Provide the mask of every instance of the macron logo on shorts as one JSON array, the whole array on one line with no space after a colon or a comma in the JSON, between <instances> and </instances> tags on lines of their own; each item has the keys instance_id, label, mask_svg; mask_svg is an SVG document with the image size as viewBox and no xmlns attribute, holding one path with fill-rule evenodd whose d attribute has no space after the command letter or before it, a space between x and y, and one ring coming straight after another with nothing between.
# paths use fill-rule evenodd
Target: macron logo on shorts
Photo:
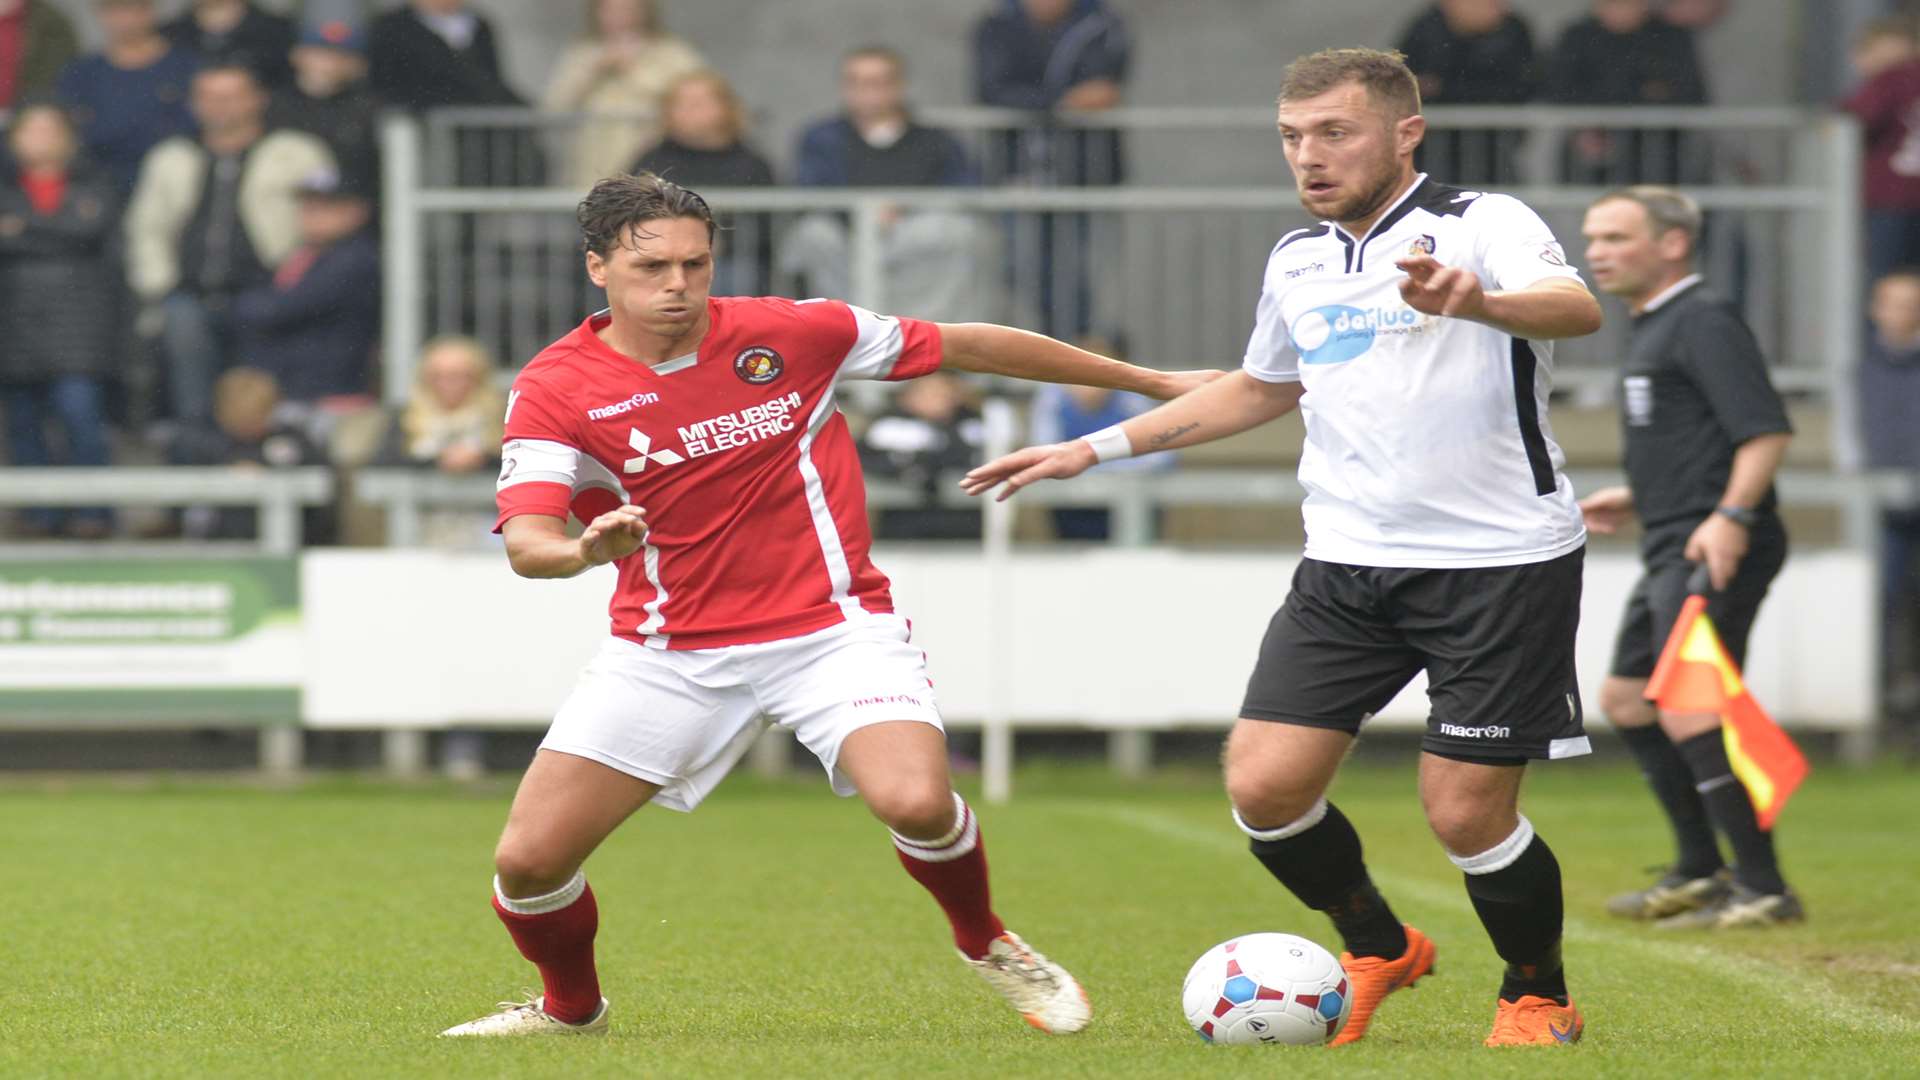
<instances>
[{"instance_id":1,"label":"macron logo on shorts","mask_svg":"<svg viewBox=\"0 0 1920 1080\"><path fill-rule=\"evenodd\" d=\"M1446 723L1439 724L1441 734L1451 737L1473 739L1506 738L1511 737L1511 728L1506 726L1463 726Z\"/></svg>"}]
</instances>

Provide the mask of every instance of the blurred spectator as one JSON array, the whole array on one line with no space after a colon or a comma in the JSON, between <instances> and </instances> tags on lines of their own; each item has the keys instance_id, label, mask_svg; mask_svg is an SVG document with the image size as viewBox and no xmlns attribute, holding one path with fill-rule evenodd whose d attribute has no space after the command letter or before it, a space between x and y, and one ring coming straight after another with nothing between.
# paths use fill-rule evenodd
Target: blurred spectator
<instances>
[{"instance_id":1,"label":"blurred spectator","mask_svg":"<svg viewBox=\"0 0 1920 1080\"><path fill-rule=\"evenodd\" d=\"M234 303L235 354L242 362L273 374L284 398L304 406L344 406L350 403L328 399L360 399L360 404L371 405L371 360L378 337L381 296L379 251L371 229L371 194L342 174L327 169L307 177L299 186L299 244L280 264L270 281L239 294Z\"/></svg>"},{"instance_id":2,"label":"blurred spectator","mask_svg":"<svg viewBox=\"0 0 1920 1080\"><path fill-rule=\"evenodd\" d=\"M1086 123L1096 114L1119 105L1130 59L1130 41L1121 20L1100 0L1001 0L998 10L985 15L975 27L973 61L977 99L982 104L1040 112L1033 123L994 140L986 170L988 178L1048 186L1114 185L1125 178L1120 133ZM1017 294L1037 302L1039 326L1055 337L1071 338L1088 333L1093 317L1091 270L1102 258L1113 259L1111 216L1101 219L1097 237L1094 216L1076 213L1039 213L1015 218L1010 250ZM1057 123L1055 109L1077 114L1072 124Z\"/></svg>"},{"instance_id":3,"label":"blurred spectator","mask_svg":"<svg viewBox=\"0 0 1920 1080\"><path fill-rule=\"evenodd\" d=\"M282 418L278 386L270 374L255 368L237 367L222 374L213 389L213 425L202 423L184 427L176 433L167 451L170 464L186 466L236 466L246 468L289 468L324 464L324 455L300 427ZM253 507L190 507L183 515L182 530L186 536L203 539L243 539L257 536L257 512ZM306 537L310 543L325 537L324 514L311 509L307 514Z\"/></svg>"},{"instance_id":4,"label":"blurred spectator","mask_svg":"<svg viewBox=\"0 0 1920 1080\"><path fill-rule=\"evenodd\" d=\"M1659 8L1661 17L1673 25L1690 30L1705 30L1716 24L1727 14L1731 4L1730 0L1663 0Z\"/></svg>"},{"instance_id":5,"label":"blurred spectator","mask_svg":"<svg viewBox=\"0 0 1920 1080\"><path fill-rule=\"evenodd\" d=\"M250 288L268 283L300 241L296 187L304 177L336 166L324 144L307 133L268 130L264 122L267 98L250 68L221 65L201 70L192 83L192 109L201 129L198 140L178 136L155 148L145 161L128 214L128 276L138 299L163 311L162 343L175 419L203 422L210 413L213 379L233 361L233 298Z\"/></svg>"},{"instance_id":6,"label":"blurred spectator","mask_svg":"<svg viewBox=\"0 0 1920 1080\"><path fill-rule=\"evenodd\" d=\"M983 17L975 28L973 56L977 98L982 104L1035 111L1068 110L1089 114L1118 106L1128 71L1130 44L1124 25L1102 0L1001 0L1000 9ZM1103 185L1120 183L1123 171L1118 133L1080 127L1062 130L1044 122L1028 130L1013 133L989 168L993 178L1012 176L1065 185Z\"/></svg>"},{"instance_id":7,"label":"blurred spectator","mask_svg":"<svg viewBox=\"0 0 1920 1080\"><path fill-rule=\"evenodd\" d=\"M665 132L663 138L628 168L633 172L651 172L691 188L772 186L776 180L768 160L744 142L745 110L728 81L716 72L701 70L684 75L669 86L661 103ZM772 254L770 214L741 215L717 213L720 241L712 292L717 295L759 295L768 291Z\"/></svg>"},{"instance_id":8,"label":"blurred spectator","mask_svg":"<svg viewBox=\"0 0 1920 1080\"><path fill-rule=\"evenodd\" d=\"M447 106L523 106L528 103L504 81L491 23L464 0L411 0L406 4L375 19L369 30L370 79L375 93L387 104L415 110ZM434 177L435 181L470 186L538 186L545 175L544 157L531 130L490 130L486 124L457 129L453 147L454 175Z\"/></svg>"},{"instance_id":9,"label":"blurred spectator","mask_svg":"<svg viewBox=\"0 0 1920 1080\"><path fill-rule=\"evenodd\" d=\"M78 40L74 27L63 14L44 0L0 0L0 110L6 110L18 101L31 99L52 89L61 70L78 52Z\"/></svg>"},{"instance_id":10,"label":"blurred spectator","mask_svg":"<svg viewBox=\"0 0 1920 1080\"><path fill-rule=\"evenodd\" d=\"M412 0L374 20L370 32L370 75L376 92L389 103L413 109L460 105L525 105L525 101L504 82L491 22L468 6L467 0Z\"/></svg>"},{"instance_id":11,"label":"blurred spectator","mask_svg":"<svg viewBox=\"0 0 1920 1080\"><path fill-rule=\"evenodd\" d=\"M540 105L550 113L589 113L585 120L570 130L572 151L568 158L567 181L583 191L602 178L617 173L657 140L661 131L659 112L666 91L684 76L706 66L699 53L681 39L664 31L656 0L588 0L586 34L561 56Z\"/></svg>"},{"instance_id":12,"label":"blurred spectator","mask_svg":"<svg viewBox=\"0 0 1920 1080\"><path fill-rule=\"evenodd\" d=\"M976 177L959 143L947 132L915 123L908 105L904 59L889 47L870 46L853 49L842 58L840 72L841 115L809 125L799 141L795 182L806 187L901 187L956 186L973 183ZM885 306L939 322L980 317L980 231L969 215L945 210L906 211L891 205L881 211ZM787 238L781 252L782 270L805 275L810 294L833 296L853 295L849 226L840 215L815 214L802 219Z\"/></svg>"},{"instance_id":13,"label":"blurred spectator","mask_svg":"<svg viewBox=\"0 0 1920 1080\"><path fill-rule=\"evenodd\" d=\"M1592 14L1571 24L1560 37L1549 65L1548 100L1569 105L1699 105L1707 102L1707 90L1692 31L1668 23L1653 12L1650 0L1593 0ZM1588 129L1572 133L1563 152L1564 181L1572 184L1603 185L1699 183L1711 170L1704 158L1708 140L1673 130L1618 130Z\"/></svg>"},{"instance_id":14,"label":"blurred spectator","mask_svg":"<svg viewBox=\"0 0 1920 1080\"><path fill-rule=\"evenodd\" d=\"M17 466L44 466L54 462L44 433L48 419L57 419L64 431L65 464L102 467L110 462L103 410L103 383L119 350L117 229L120 197L108 178L76 162L77 134L65 111L51 104L27 104L20 107L6 136L16 172L0 185L0 342L0 393L4 398L10 462ZM45 536L65 528L74 536L105 536L111 523L105 510L82 510L65 517L55 510L34 510L24 516L26 531Z\"/></svg>"},{"instance_id":15,"label":"blurred spectator","mask_svg":"<svg viewBox=\"0 0 1920 1080\"><path fill-rule=\"evenodd\" d=\"M1920 430L1914 418L1920 417L1920 268L1901 268L1875 281L1869 315L1874 332L1859 372L1859 396L1867 465L1871 468L1898 470L1920 478ZM1920 721L1920 580L1920 507L1884 510L1882 519L1883 665L1891 707Z\"/></svg>"},{"instance_id":16,"label":"blurred spectator","mask_svg":"<svg viewBox=\"0 0 1920 1080\"><path fill-rule=\"evenodd\" d=\"M1862 84L1841 105L1862 125L1865 154L1862 170L1866 226L1866 260L1869 281L1877 280L1895 269L1920 264L1920 51L1910 19L1890 18L1871 23L1855 40L1851 58Z\"/></svg>"},{"instance_id":17,"label":"blurred spectator","mask_svg":"<svg viewBox=\"0 0 1920 1080\"><path fill-rule=\"evenodd\" d=\"M285 85L291 78L288 56L295 40L293 20L261 9L249 0L192 0L188 9L160 30L177 48L196 54L207 64L244 66L253 70L264 85L271 89Z\"/></svg>"},{"instance_id":18,"label":"blurred spectator","mask_svg":"<svg viewBox=\"0 0 1920 1080\"><path fill-rule=\"evenodd\" d=\"M875 538L887 540L940 540L977 539L981 532L981 512L974 508L942 506L942 497L955 475L977 464L985 438L982 417L969 400L968 388L955 377L942 371L903 384L894 394L887 410L870 422L857 442L861 464L867 475L907 486L920 498L919 506L881 508Z\"/></svg>"},{"instance_id":19,"label":"blurred spectator","mask_svg":"<svg viewBox=\"0 0 1920 1080\"><path fill-rule=\"evenodd\" d=\"M268 113L268 126L307 132L324 140L335 158L341 174L353 188L372 197L379 188L379 101L368 82L367 41L364 27L348 18L332 18L316 21L309 16L291 53L292 83L274 94Z\"/></svg>"},{"instance_id":20,"label":"blurred spectator","mask_svg":"<svg viewBox=\"0 0 1920 1080\"><path fill-rule=\"evenodd\" d=\"M496 366L484 345L468 336L444 335L429 340L422 348L415 388L405 408L394 416L386 439L375 460L379 465L431 468L450 473L470 473L494 469L500 460L506 401L494 381Z\"/></svg>"},{"instance_id":21,"label":"blurred spectator","mask_svg":"<svg viewBox=\"0 0 1920 1080\"><path fill-rule=\"evenodd\" d=\"M1138 395L1076 385L1043 384L1037 389L1030 406L1031 439L1036 445L1069 441L1120 423L1153 407L1155 402ZM1107 506L1090 507L1055 507L1051 512L1056 538L1070 541L1107 541L1112 535L1111 511ZM1160 471L1178 466L1178 453L1159 453L1113 461L1093 467L1099 471ZM1120 359L1126 358L1111 340L1091 336L1075 343L1084 350Z\"/></svg>"},{"instance_id":22,"label":"blurred spectator","mask_svg":"<svg viewBox=\"0 0 1920 1080\"><path fill-rule=\"evenodd\" d=\"M1417 79L1425 105L1516 105L1534 100L1540 85L1531 30L1526 20L1511 11L1507 0L1439 0L1407 26L1398 46ZM1430 130L1420 150L1422 168L1458 184L1508 186L1519 180L1515 157L1524 135L1520 130Z\"/></svg>"},{"instance_id":23,"label":"blurred spectator","mask_svg":"<svg viewBox=\"0 0 1920 1080\"><path fill-rule=\"evenodd\" d=\"M158 32L151 0L93 0L99 29L104 41L103 51L74 60L62 70L57 82L57 96L74 111L87 157L109 173L123 196L131 190L147 152L167 138L193 132L194 122L187 103L190 82L200 63L193 54L173 46Z\"/></svg>"}]
</instances>

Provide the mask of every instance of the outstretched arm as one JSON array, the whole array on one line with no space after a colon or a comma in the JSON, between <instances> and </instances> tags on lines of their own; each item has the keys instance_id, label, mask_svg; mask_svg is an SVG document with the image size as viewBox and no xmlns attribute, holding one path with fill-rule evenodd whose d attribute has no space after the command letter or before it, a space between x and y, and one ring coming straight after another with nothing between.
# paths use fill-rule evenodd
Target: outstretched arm
<instances>
[{"instance_id":1,"label":"outstretched arm","mask_svg":"<svg viewBox=\"0 0 1920 1080\"><path fill-rule=\"evenodd\" d=\"M1036 333L988 323L940 324L943 368L979 373L1002 375L1033 381L1083 385L1138 393L1164 401L1220 378L1225 373L1212 370L1161 372L1101 356Z\"/></svg>"},{"instance_id":2,"label":"outstretched arm","mask_svg":"<svg viewBox=\"0 0 1920 1080\"><path fill-rule=\"evenodd\" d=\"M1103 432L1062 443L1024 449L973 469L961 482L968 495L981 495L1005 482L998 499L1003 500L1037 479L1069 479L1102 461L1148 452L1176 449L1227 437L1284 415L1296 407L1305 390L1299 382L1269 383L1239 370Z\"/></svg>"},{"instance_id":3,"label":"outstretched arm","mask_svg":"<svg viewBox=\"0 0 1920 1080\"><path fill-rule=\"evenodd\" d=\"M1486 291L1473 270L1445 266L1429 255L1414 255L1400 259L1394 264L1408 275L1400 284L1400 292L1409 306L1425 314L1466 319L1482 323L1521 339L1546 340L1585 336L1599 329L1603 317L1597 301L1579 281L1558 277L1545 278L1522 289Z\"/></svg>"}]
</instances>

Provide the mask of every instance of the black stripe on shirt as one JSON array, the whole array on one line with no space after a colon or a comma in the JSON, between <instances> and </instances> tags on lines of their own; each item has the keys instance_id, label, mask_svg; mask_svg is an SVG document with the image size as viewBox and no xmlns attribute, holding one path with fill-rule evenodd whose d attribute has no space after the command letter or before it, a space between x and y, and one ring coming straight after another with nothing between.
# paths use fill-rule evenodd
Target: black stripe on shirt
<instances>
[{"instance_id":1,"label":"black stripe on shirt","mask_svg":"<svg viewBox=\"0 0 1920 1080\"><path fill-rule=\"evenodd\" d=\"M1540 421L1535 389L1536 357L1528 341L1516 337L1511 339L1511 359L1516 401L1516 416L1524 448L1535 485L1536 495L1543 496L1554 494L1557 489L1556 479Z\"/></svg>"}]
</instances>

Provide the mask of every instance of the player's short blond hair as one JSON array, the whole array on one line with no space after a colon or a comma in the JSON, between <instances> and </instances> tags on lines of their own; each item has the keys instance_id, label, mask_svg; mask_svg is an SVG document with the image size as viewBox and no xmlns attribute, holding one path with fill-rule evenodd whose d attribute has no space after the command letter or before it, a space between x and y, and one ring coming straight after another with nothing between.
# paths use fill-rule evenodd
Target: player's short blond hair
<instances>
[{"instance_id":1,"label":"player's short blond hair","mask_svg":"<svg viewBox=\"0 0 1920 1080\"><path fill-rule=\"evenodd\" d=\"M1295 59L1283 72L1279 104L1318 96L1341 85L1357 83L1367 90L1370 100L1396 120L1421 114L1421 102L1417 79L1406 65L1404 55L1398 51L1367 48L1336 48L1323 50Z\"/></svg>"}]
</instances>

